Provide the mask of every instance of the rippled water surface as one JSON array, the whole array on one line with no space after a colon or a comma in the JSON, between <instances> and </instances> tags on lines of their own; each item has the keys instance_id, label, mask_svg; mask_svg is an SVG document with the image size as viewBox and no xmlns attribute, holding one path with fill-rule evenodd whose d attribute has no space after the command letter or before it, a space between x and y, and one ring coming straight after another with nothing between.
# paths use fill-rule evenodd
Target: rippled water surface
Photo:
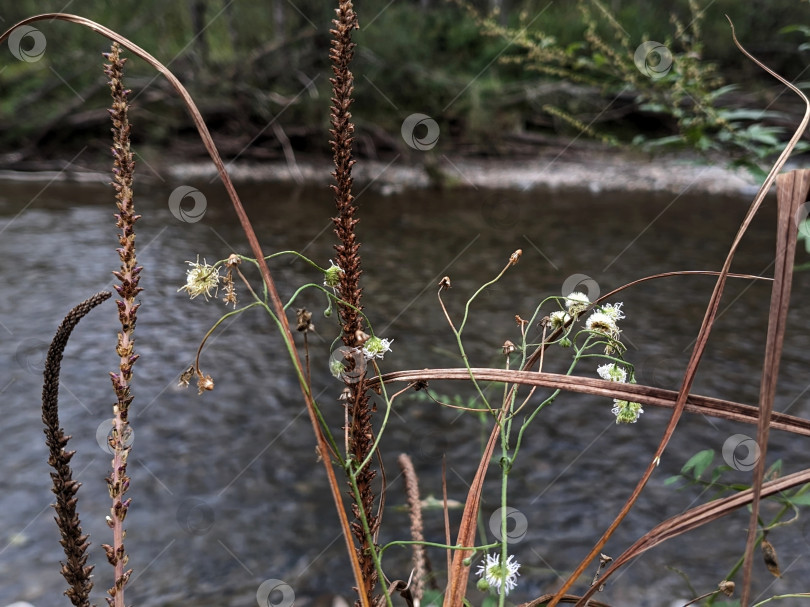
<instances>
[{"instance_id":1,"label":"rippled water surface","mask_svg":"<svg viewBox=\"0 0 810 607\"><path fill-rule=\"evenodd\" d=\"M166 201L177 183L139 187L138 260L144 266L131 420L136 435L130 462L132 507L127 522L132 577L126 602L136 605L255 605L256 590L266 578L286 581L302 605L325 592L350 596L352 583L322 467L316 460L313 436L287 356L267 317L254 309L225 322L203 351L202 366L215 377L216 389L202 396L175 388L177 375L192 362L199 340L225 310L221 302L191 301L176 289L184 283L185 261L248 252L246 241L218 185L198 183L209 204L201 222L184 224L170 214ZM524 249L520 263L475 302L464 333L473 366L501 366L504 339L516 340L515 314L528 318L542 298L559 294L568 276L584 273L604 292L641 276L677 269L719 269L749 200L668 195L575 195L546 192L418 191L383 197L369 189L359 196L365 306L378 334L395 340L383 370L461 365L454 341L436 299L436 284L446 274L454 285L444 298L457 323L467 296L501 269L514 249ZM54 521L39 406L43 357L57 325L71 307L98 290L110 288L117 262L113 207L106 187L86 185L0 183L0 333L2 425L0 450L0 605L26 599L38 607L66 605L57 563L63 558ZM668 411L649 408L635 426L616 426L605 399L564 394L532 423L510 478L510 502L526 516L527 534L514 548L522 568L515 601L527 600L555 588L610 523L651 456L668 419ZM116 307L108 302L84 319L72 336L62 368L61 421L72 437L83 527L92 536L91 561L96 563L94 599L99 604L112 576L99 545L111 541L103 519L109 507L104 484L110 457L97 446L96 429L111 417L113 395L107 373L115 368ZM408 524L396 456L403 451L412 455L424 495L441 496L441 456L446 453L448 496L463 502L486 431L478 418L413 398L398 399L383 445L388 487L381 543L408 536ZM702 593L714 589L744 550L746 511L648 552L611 581L601 599L615 605L668 605L677 598ZM652 281L624 292L624 338L641 382L676 389L714 282L707 277ZM694 391L755 405L767 319L769 284L731 281ZM325 266L334 255L330 196L326 188L294 190L276 185L252 185L239 188L266 252L297 249ZM753 427L687 415L638 505L604 551L615 556L659 521L711 497L693 486L679 491L663 484L697 450L716 449L735 433L753 434ZM807 417L810 273L798 273L796 277L776 409ZM804 512L797 523L771 532L785 576L777 581L757 561L755 596L805 589L810 575L810 528ZM329 346L337 331L334 319L323 318L324 297L311 290L299 303L313 311L317 332L310 344L314 389L335 431L340 435L339 385L328 373ZM735 271L771 275L775 216L772 199L747 234L734 266ZM810 465L806 441L774 431L769 459L784 458L786 473ZM284 256L271 264L283 298L303 283L322 280L303 263ZM409 577L408 552L393 548L383 562L392 579ZM499 503L495 467L483 503L484 525ZM428 539L444 541L441 512L427 511L425 523ZM545 369L564 369L571 353L549 350ZM445 394L470 394L463 384L437 383L431 387ZM442 580L444 553L430 553ZM595 376L596 361L578 369L584 376ZM478 605L484 596L471 588L470 601ZM749 476L741 472L728 478L744 484Z\"/></svg>"}]
</instances>

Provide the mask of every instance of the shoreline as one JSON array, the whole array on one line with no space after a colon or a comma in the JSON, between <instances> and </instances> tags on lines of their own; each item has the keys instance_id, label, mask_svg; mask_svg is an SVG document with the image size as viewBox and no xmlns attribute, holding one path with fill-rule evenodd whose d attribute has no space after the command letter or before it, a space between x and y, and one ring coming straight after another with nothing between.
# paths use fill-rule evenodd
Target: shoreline
<instances>
[{"instance_id":1,"label":"shoreline","mask_svg":"<svg viewBox=\"0 0 810 607\"><path fill-rule=\"evenodd\" d=\"M385 196L412 189L424 189L433 187L525 191L536 189L559 191L617 192L684 193L741 196L752 197L760 186L746 169L730 167L727 160L710 161L692 156L663 156L656 158L625 152L613 153L589 151L585 153L549 155L530 158L482 159L441 155L431 164L416 164L398 155L389 161L360 158L352 170L357 189L372 188ZM294 163L279 162L236 162L226 165L234 183L275 183L306 186L318 186L331 183L333 166L327 158L300 158ZM164 161L153 163L140 159L138 180L172 182L209 180L217 174L211 161L176 162ZM41 171L0 170L0 180L19 182L43 182L110 183L110 173L103 171L62 169ZM166 168L159 172L152 167L156 164Z\"/></svg>"}]
</instances>

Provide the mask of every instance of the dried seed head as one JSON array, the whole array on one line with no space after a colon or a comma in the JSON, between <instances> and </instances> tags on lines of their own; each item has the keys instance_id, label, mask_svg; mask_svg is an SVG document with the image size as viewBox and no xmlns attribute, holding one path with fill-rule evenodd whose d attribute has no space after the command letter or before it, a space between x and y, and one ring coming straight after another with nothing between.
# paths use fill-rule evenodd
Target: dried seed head
<instances>
[{"instance_id":1,"label":"dried seed head","mask_svg":"<svg viewBox=\"0 0 810 607\"><path fill-rule=\"evenodd\" d=\"M192 267L187 271L186 284L177 291L186 290L192 300L199 295L203 295L206 300L211 296L211 290L218 291L220 278L219 269L208 264L204 261L200 264L198 255L196 262L186 261Z\"/></svg>"},{"instance_id":2,"label":"dried seed head","mask_svg":"<svg viewBox=\"0 0 810 607\"><path fill-rule=\"evenodd\" d=\"M519 260L522 254L522 249L517 249L510 257L509 261L510 265L516 265L516 264Z\"/></svg>"},{"instance_id":3,"label":"dried seed head","mask_svg":"<svg viewBox=\"0 0 810 607\"><path fill-rule=\"evenodd\" d=\"M313 332L315 329L314 325L311 321L312 317L312 313L308 311L304 308L300 308L296 310L297 324L297 330L301 332Z\"/></svg>"},{"instance_id":4,"label":"dried seed head","mask_svg":"<svg viewBox=\"0 0 810 607\"><path fill-rule=\"evenodd\" d=\"M226 274L225 285L225 295L222 299L226 306L229 304L233 304L235 310L238 301L234 285L230 271Z\"/></svg>"},{"instance_id":5,"label":"dried seed head","mask_svg":"<svg viewBox=\"0 0 810 607\"><path fill-rule=\"evenodd\" d=\"M452 288L451 287L451 282L449 276L444 276L441 280L439 284L440 290L444 290Z\"/></svg>"},{"instance_id":6,"label":"dried seed head","mask_svg":"<svg viewBox=\"0 0 810 607\"><path fill-rule=\"evenodd\" d=\"M359 329L355 332L354 336L355 346L362 346L370 339L370 335Z\"/></svg>"},{"instance_id":7,"label":"dried seed head","mask_svg":"<svg viewBox=\"0 0 810 607\"><path fill-rule=\"evenodd\" d=\"M761 544L761 548L765 564L771 574L778 578L781 578L781 572L779 566L775 549L771 543L766 539L763 538Z\"/></svg>"},{"instance_id":8,"label":"dried seed head","mask_svg":"<svg viewBox=\"0 0 810 607\"><path fill-rule=\"evenodd\" d=\"M228 258L225 265L229 268L233 268L241 264L241 258L237 254L233 253Z\"/></svg>"},{"instance_id":9,"label":"dried seed head","mask_svg":"<svg viewBox=\"0 0 810 607\"><path fill-rule=\"evenodd\" d=\"M516 350L514 343L509 340L506 340L503 345L502 349L505 356L507 356L515 352Z\"/></svg>"},{"instance_id":10,"label":"dried seed head","mask_svg":"<svg viewBox=\"0 0 810 607\"><path fill-rule=\"evenodd\" d=\"M181 374L179 378L178 387L187 388L189 385L191 379L194 375L195 371L194 365L192 364Z\"/></svg>"},{"instance_id":11,"label":"dried seed head","mask_svg":"<svg viewBox=\"0 0 810 607\"><path fill-rule=\"evenodd\" d=\"M527 321L518 315L515 315L515 320L516 324L520 327L525 327L528 323L528 321Z\"/></svg>"},{"instance_id":12,"label":"dried seed head","mask_svg":"<svg viewBox=\"0 0 810 607\"><path fill-rule=\"evenodd\" d=\"M198 375L198 394L201 394L205 391L210 391L214 389L214 381L210 375Z\"/></svg>"},{"instance_id":13,"label":"dried seed head","mask_svg":"<svg viewBox=\"0 0 810 607\"><path fill-rule=\"evenodd\" d=\"M735 588L735 582L728 580L722 580L718 586L721 592L730 597L733 595Z\"/></svg>"}]
</instances>

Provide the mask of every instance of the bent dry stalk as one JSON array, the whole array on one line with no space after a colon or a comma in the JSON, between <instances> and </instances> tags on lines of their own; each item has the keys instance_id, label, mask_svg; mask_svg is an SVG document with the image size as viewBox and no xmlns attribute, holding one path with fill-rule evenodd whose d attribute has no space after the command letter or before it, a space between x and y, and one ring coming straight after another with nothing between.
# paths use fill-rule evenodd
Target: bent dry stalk
<instances>
[{"instance_id":1,"label":"bent dry stalk","mask_svg":"<svg viewBox=\"0 0 810 607\"><path fill-rule=\"evenodd\" d=\"M65 592L75 607L89 607L89 594L93 586L91 573L95 567L86 565L87 558L88 536L83 534L76 508L78 499L76 494L81 484L73 480L70 462L75 452L64 450L70 438L59 425L58 400L58 391L62 357L72 330L89 311L112 296L111 292L100 292L72 309L60 325L50 346L45 365L42 398L42 419L45 425L46 444L49 449L48 463L55 471L50 473L53 484L52 491L56 496L56 520L62 537L60 541L66 556L66 562L61 565L61 573L70 586Z\"/></svg>"}]
</instances>

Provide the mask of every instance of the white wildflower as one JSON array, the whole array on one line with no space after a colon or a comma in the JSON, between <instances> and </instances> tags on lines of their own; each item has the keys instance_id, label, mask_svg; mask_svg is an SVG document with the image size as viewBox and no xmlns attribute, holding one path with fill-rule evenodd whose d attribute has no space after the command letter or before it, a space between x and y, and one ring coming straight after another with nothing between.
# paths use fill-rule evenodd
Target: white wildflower
<instances>
[{"instance_id":1,"label":"white wildflower","mask_svg":"<svg viewBox=\"0 0 810 607\"><path fill-rule=\"evenodd\" d=\"M588 296L581 292L573 292L565 298L565 303L567 310L570 315L575 316L586 309L590 303Z\"/></svg>"},{"instance_id":2,"label":"white wildflower","mask_svg":"<svg viewBox=\"0 0 810 607\"><path fill-rule=\"evenodd\" d=\"M625 318L624 313L620 310L624 303L620 302L615 304L606 304L601 307L600 311L610 317L614 320L614 322Z\"/></svg>"},{"instance_id":3,"label":"white wildflower","mask_svg":"<svg viewBox=\"0 0 810 607\"><path fill-rule=\"evenodd\" d=\"M618 366L614 363L611 363L602 365L597 368L597 372L600 377L605 380L621 383L625 383L627 378L627 371L622 367Z\"/></svg>"},{"instance_id":4,"label":"white wildflower","mask_svg":"<svg viewBox=\"0 0 810 607\"><path fill-rule=\"evenodd\" d=\"M614 407L612 408L612 412L616 417L616 423L636 423L641 414L644 412L640 403L630 402L624 400L614 399Z\"/></svg>"},{"instance_id":5,"label":"white wildflower","mask_svg":"<svg viewBox=\"0 0 810 607\"><path fill-rule=\"evenodd\" d=\"M517 573L521 565L514 560L514 556L510 555L504 564L501 563L501 559L499 555L487 554L485 562L480 563L477 573L481 579L486 581L489 588L494 589L497 593L506 595L517 586L516 578L521 574Z\"/></svg>"},{"instance_id":6,"label":"white wildflower","mask_svg":"<svg viewBox=\"0 0 810 607\"><path fill-rule=\"evenodd\" d=\"M558 329L563 327L570 321L571 317L569 314L564 311L555 311L550 314L549 317L551 324L552 329Z\"/></svg>"},{"instance_id":7,"label":"white wildflower","mask_svg":"<svg viewBox=\"0 0 810 607\"><path fill-rule=\"evenodd\" d=\"M393 340L372 336L363 345L362 350L364 357L368 360L376 358L382 359L386 353L391 350L390 345Z\"/></svg>"},{"instance_id":8,"label":"white wildflower","mask_svg":"<svg viewBox=\"0 0 810 607\"><path fill-rule=\"evenodd\" d=\"M618 339L620 332L615 320L612 316L600 311L595 311L590 315L586 321L586 328L587 330L602 334L607 337L614 339Z\"/></svg>"}]
</instances>

